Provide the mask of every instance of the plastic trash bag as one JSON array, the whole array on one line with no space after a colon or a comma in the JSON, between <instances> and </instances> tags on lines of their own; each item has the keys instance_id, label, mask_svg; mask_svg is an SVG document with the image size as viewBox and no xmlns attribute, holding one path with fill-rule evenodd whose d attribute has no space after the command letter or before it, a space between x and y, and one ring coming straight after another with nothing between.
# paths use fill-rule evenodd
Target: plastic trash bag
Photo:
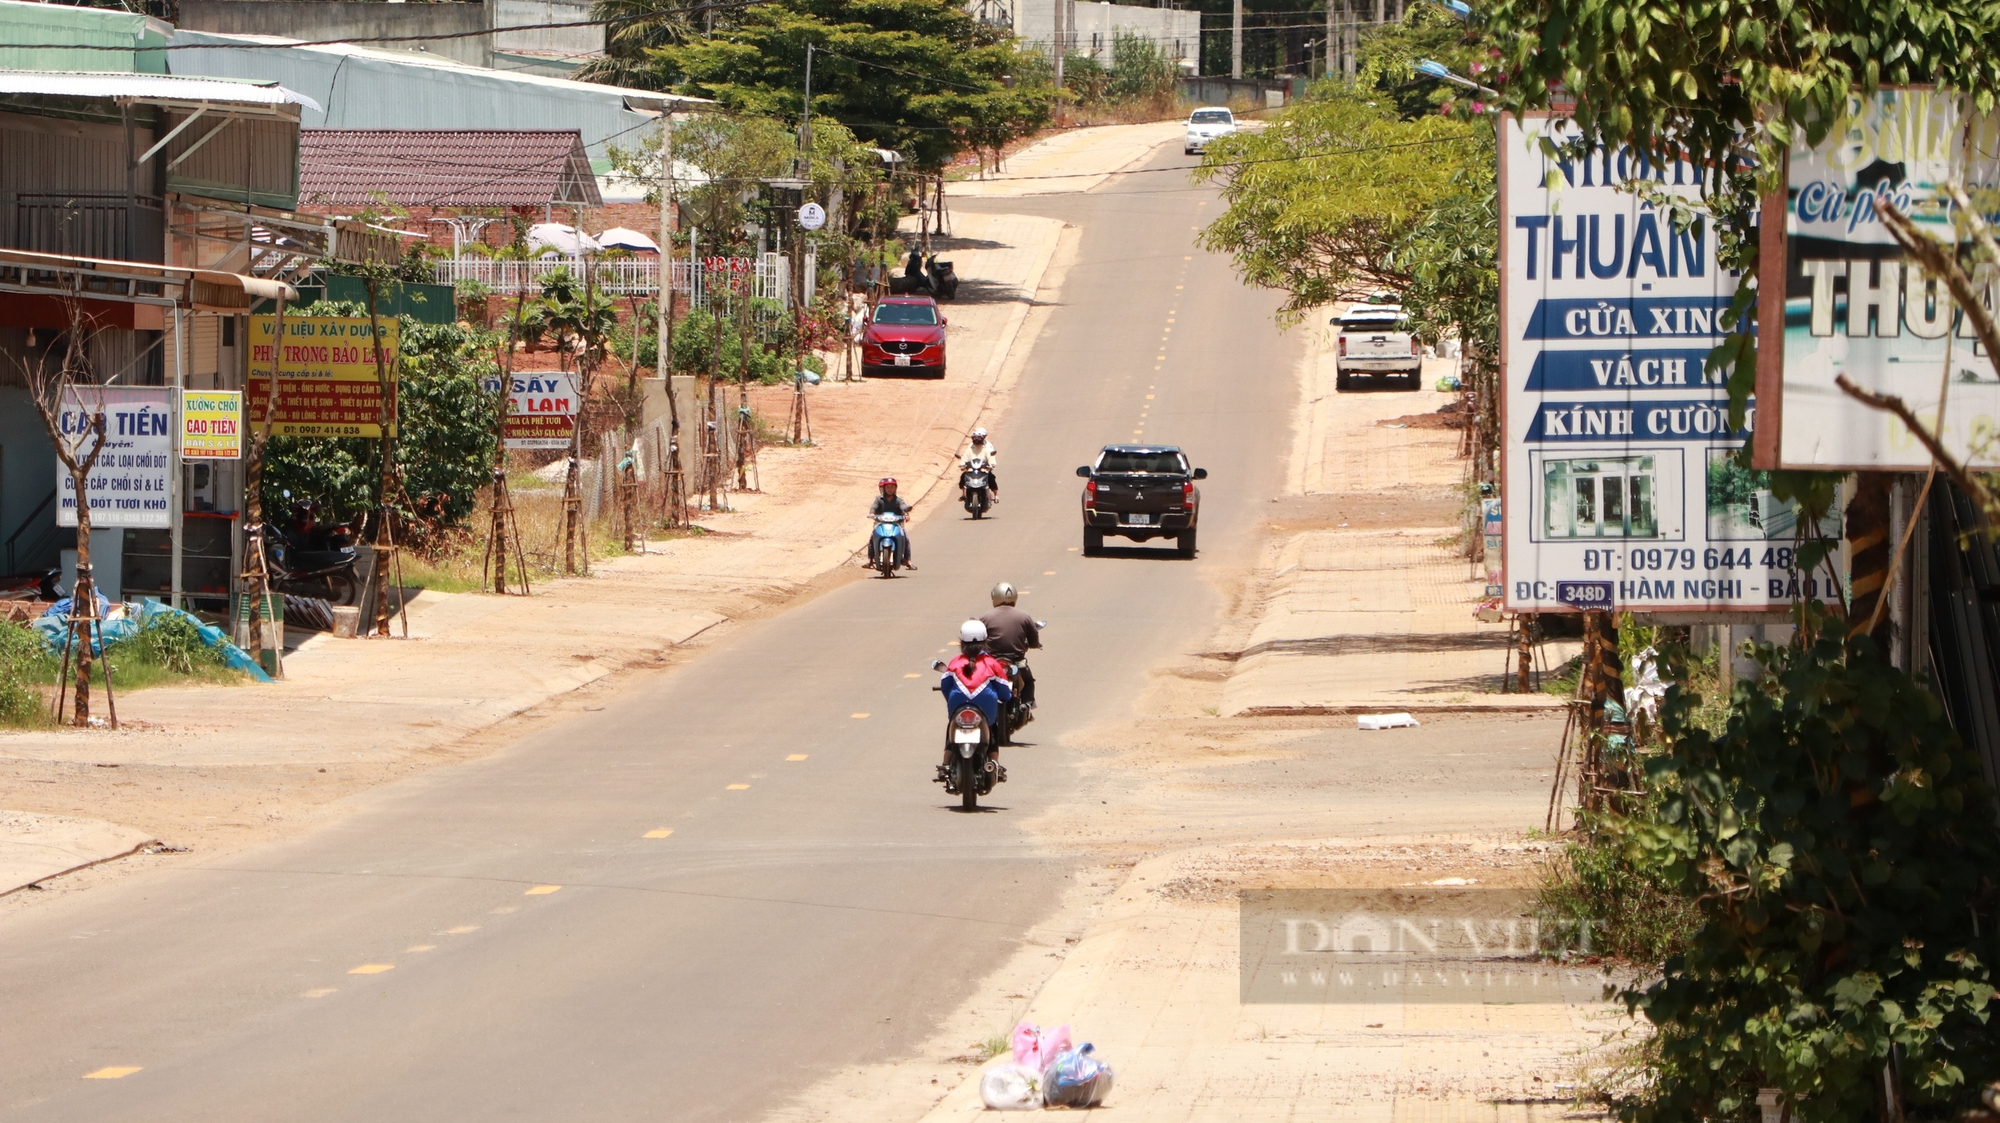
<instances>
[{"instance_id":1,"label":"plastic trash bag","mask_svg":"<svg viewBox=\"0 0 2000 1123\"><path fill-rule=\"evenodd\" d=\"M1070 1027L1065 1024L1045 1033L1032 1023L1024 1021L1014 1029L1011 1040L1014 1063L1039 1074L1064 1050L1069 1048L1071 1041Z\"/></svg>"},{"instance_id":2,"label":"plastic trash bag","mask_svg":"<svg viewBox=\"0 0 2000 1123\"><path fill-rule=\"evenodd\" d=\"M1113 1069L1095 1058L1093 1045L1087 1042L1077 1048L1060 1052L1041 1075L1045 1105L1084 1108L1099 1106L1112 1089L1114 1078Z\"/></svg>"},{"instance_id":3,"label":"plastic trash bag","mask_svg":"<svg viewBox=\"0 0 2000 1123\"><path fill-rule=\"evenodd\" d=\"M986 1108L994 1110L1033 1110L1042 1106L1041 1078L1039 1072L1016 1063L1003 1063L984 1070L980 1084L981 1099Z\"/></svg>"}]
</instances>

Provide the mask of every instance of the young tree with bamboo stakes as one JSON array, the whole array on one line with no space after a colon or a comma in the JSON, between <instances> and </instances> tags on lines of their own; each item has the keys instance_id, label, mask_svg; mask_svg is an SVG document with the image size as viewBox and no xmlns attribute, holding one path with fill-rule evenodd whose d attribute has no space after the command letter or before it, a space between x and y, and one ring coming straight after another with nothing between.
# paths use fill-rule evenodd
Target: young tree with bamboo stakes
<instances>
[{"instance_id":1,"label":"young tree with bamboo stakes","mask_svg":"<svg viewBox=\"0 0 2000 1123\"><path fill-rule=\"evenodd\" d=\"M63 680L73 653L76 660L71 724L82 728L90 725L91 664L94 658L103 672L110 727L118 727L109 664L103 652L102 622L98 615L91 557L92 524L89 497L89 477L99 461L105 443L106 421L100 400L92 410L83 393L74 395L81 417L76 424L67 424L72 388L96 385L88 346L97 333L74 295L64 298L69 328L39 356L13 359L62 467L69 475L75 500L77 564L61 670L52 715L60 723L66 691Z\"/></svg>"},{"instance_id":2,"label":"young tree with bamboo stakes","mask_svg":"<svg viewBox=\"0 0 2000 1123\"><path fill-rule=\"evenodd\" d=\"M287 302L282 295L277 300L266 395L262 414L251 434L245 469L245 561L243 595L249 607L246 652L252 660L263 664L264 634L263 614L272 593L265 544L266 529L262 495L262 477L269 442L282 391L280 373L283 350ZM282 634L273 637L281 650ZM258 376L253 364L250 378ZM275 659L271 665L274 671L278 664Z\"/></svg>"}]
</instances>

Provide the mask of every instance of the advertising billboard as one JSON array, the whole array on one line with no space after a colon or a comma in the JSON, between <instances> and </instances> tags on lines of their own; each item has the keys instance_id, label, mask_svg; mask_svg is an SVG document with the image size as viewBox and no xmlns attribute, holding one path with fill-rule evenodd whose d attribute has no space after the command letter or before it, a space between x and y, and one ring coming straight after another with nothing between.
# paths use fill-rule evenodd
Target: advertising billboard
<instances>
[{"instance_id":1,"label":"advertising billboard","mask_svg":"<svg viewBox=\"0 0 2000 1123\"><path fill-rule=\"evenodd\" d=\"M575 376L566 372L513 373L508 400L508 411L503 431L506 449L567 449L571 445L579 401ZM500 386L499 376L482 379L482 385L488 393L497 394Z\"/></svg>"},{"instance_id":2,"label":"advertising billboard","mask_svg":"<svg viewBox=\"0 0 2000 1123\"><path fill-rule=\"evenodd\" d=\"M226 390L187 390L182 393L181 456L189 460L239 459L242 453L242 392Z\"/></svg>"},{"instance_id":3,"label":"advertising billboard","mask_svg":"<svg viewBox=\"0 0 2000 1123\"><path fill-rule=\"evenodd\" d=\"M1837 526L1800 527L1797 508L1772 497L1765 474L1742 466L1735 456L1755 422L1755 402L1743 428L1730 428L1725 378L1705 373L1705 358L1726 334L1721 322L1738 280L1717 261L1717 231L1699 211L1685 224L1632 188L1637 180L1690 202L1698 197L1701 170L1685 163L1657 166L1630 149L1544 150L1569 140L1567 121L1505 119L1500 125L1504 604L1511 611L1542 612L1598 608L1647 612L1757 611L1781 607L1802 596L1834 597L1825 575L1798 572L1795 541L1803 534L1837 535Z\"/></svg>"},{"instance_id":4,"label":"advertising billboard","mask_svg":"<svg viewBox=\"0 0 2000 1123\"><path fill-rule=\"evenodd\" d=\"M164 387L110 387L94 385L66 385L58 422L65 439L73 444L79 461L87 457L101 438L102 449L85 483L93 528L168 528L171 523L171 490L173 426L170 390ZM69 470L56 459L57 525L72 528L78 525L77 496ZM102 438L86 435L100 412L106 421Z\"/></svg>"},{"instance_id":5,"label":"advertising billboard","mask_svg":"<svg viewBox=\"0 0 2000 1123\"><path fill-rule=\"evenodd\" d=\"M1759 434L1756 463L1787 468L1921 471L1931 457L1902 421L1846 396L1834 382L1843 373L1865 390L1900 397L1935 429L1946 449L1969 466L2000 467L2000 377L1940 280L1930 277L1898 247L1883 221L1882 206L1890 202L1925 232L1949 244L1959 241L1946 184L2000 184L2000 117L1972 112L1954 95L1930 89L1893 89L1850 100L1847 113L1819 147L1795 146L1790 155L1782 223L1764 223L1761 259L1784 264L1782 283L1767 264L1760 294L1759 323L1781 329L1781 345L1759 348L1758 390L1776 416ZM1988 308L2000 307L2000 272L1984 264L1971 275ZM1766 213L1778 210L1776 198L1766 202Z\"/></svg>"},{"instance_id":6,"label":"advertising billboard","mask_svg":"<svg viewBox=\"0 0 2000 1123\"><path fill-rule=\"evenodd\" d=\"M383 398L374 350L370 345L374 330L370 317L290 316L285 318L283 347L277 350L278 405L271 418L273 435L321 437L382 437ZM271 374L277 325L275 316L251 316L250 321L250 368L247 389L247 425L261 426L271 391ZM398 323L393 317L381 320L392 426L398 343Z\"/></svg>"}]
</instances>

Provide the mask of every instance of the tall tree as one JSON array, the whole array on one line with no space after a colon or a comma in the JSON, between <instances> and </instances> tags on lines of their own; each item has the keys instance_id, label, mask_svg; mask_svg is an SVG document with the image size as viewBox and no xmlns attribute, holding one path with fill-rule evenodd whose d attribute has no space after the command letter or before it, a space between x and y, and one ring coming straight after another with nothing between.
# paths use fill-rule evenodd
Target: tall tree
<instances>
[{"instance_id":1,"label":"tall tree","mask_svg":"<svg viewBox=\"0 0 2000 1123\"><path fill-rule=\"evenodd\" d=\"M978 22L951 0L773 0L743 9L730 26L717 28L713 34L651 49L653 84L689 95L713 98L730 109L793 122L802 116L807 46L815 48L812 70L812 114L837 119L868 143L907 154L917 167L934 171L974 144L988 145L996 127L1024 136L1048 119L1047 92L1009 82L1026 64L1014 40Z\"/></svg>"}]
</instances>

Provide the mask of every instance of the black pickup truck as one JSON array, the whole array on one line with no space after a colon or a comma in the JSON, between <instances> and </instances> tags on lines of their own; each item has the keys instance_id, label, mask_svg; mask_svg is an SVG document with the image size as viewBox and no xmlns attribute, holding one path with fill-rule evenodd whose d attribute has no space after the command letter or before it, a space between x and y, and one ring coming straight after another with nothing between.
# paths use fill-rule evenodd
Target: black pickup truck
<instances>
[{"instance_id":1,"label":"black pickup truck","mask_svg":"<svg viewBox=\"0 0 2000 1123\"><path fill-rule=\"evenodd\" d=\"M1178 446L1114 445L1104 447L1095 464L1077 468L1077 475L1087 480L1081 500L1084 526L1083 553L1087 556L1099 554L1107 533L1138 541L1169 537L1176 539L1179 557L1195 557L1200 493L1194 483L1207 477L1206 469L1192 468Z\"/></svg>"}]
</instances>

